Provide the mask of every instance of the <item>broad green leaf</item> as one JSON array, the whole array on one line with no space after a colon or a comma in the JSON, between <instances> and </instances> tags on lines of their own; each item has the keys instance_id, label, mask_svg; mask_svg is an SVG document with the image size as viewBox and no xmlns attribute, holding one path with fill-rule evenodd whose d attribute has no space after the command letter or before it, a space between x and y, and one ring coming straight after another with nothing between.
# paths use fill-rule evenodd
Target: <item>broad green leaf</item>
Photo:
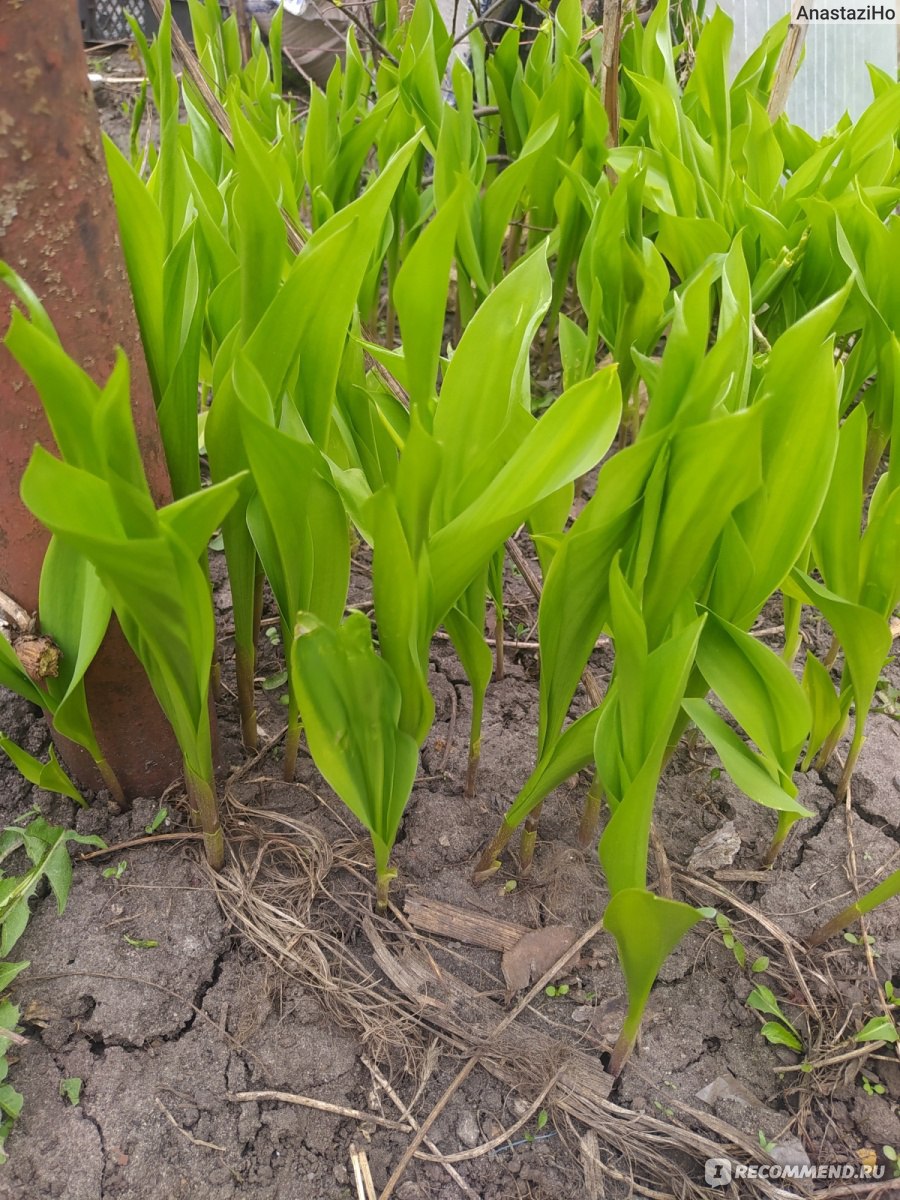
<instances>
[{"instance_id":1,"label":"broad green leaf","mask_svg":"<svg viewBox=\"0 0 900 1200\"><path fill-rule=\"evenodd\" d=\"M900 1040L900 1036L894 1023L889 1017L881 1015L870 1019L855 1036L855 1040L859 1042L872 1041L882 1041L893 1044Z\"/></svg>"},{"instance_id":2,"label":"broad green leaf","mask_svg":"<svg viewBox=\"0 0 900 1200\"><path fill-rule=\"evenodd\" d=\"M628 993L628 1010L623 1027L622 1037L630 1044L636 1037L651 989L663 964L687 932L703 919L700 910L686 904L657 896L643 888L626 888L612 897L604 913L604 926L615 938Z\"/></svg>"},{"instance_id":3,"label":"broad green leaf","mask_svg":"<svg viewBox=\"0 0 900 1200\"><path fill-rule=\"evenodd\" d=\"M418 758L417 742L400 728L400 689L392 670L373 648L370 622L363 614L354 611L337 630L328 628L306 613L299 616L292 652L293 675L306 737L316 765L337 794L371 833L379 875L387 871L387 863L416 773Z\"/></svg>"},{"instance_id":4,"label":"broad green leaf","mask_svg":"<svg viewBox=\"0 0 900 1200\"><path fill-rule=\"evenodd\" d=\"M478 565L484 562L540 501L595 466L611 444L620 419L620 394L615 369L606 369L565 392L540 419L477 500L433 536L431 555L431 568L435 589L433 611L438 621L464 589Z\"/></svg>"},{"instance_id":5,"label":"broad green leaf","mask_svg":"<svg viewBox=\"0 0 900 1200\"><path fill-rule=\"evenodd\" d=\"M536 766L506 814L505 824L514 829L541 801L566 780L588 765L593 760L596 731L602 708L591 710L574 721L559 734L538 761Z\"/></svg>"},{"instance_id":6,"label":"broad green leaf","mask_svg":"<svg viewBox=\"0 0 900 1200\"><path fill-rule=\"evenodd\" d=\"M111 601L91 564L75 550L53 537L48 548L41 571L39 606L42 628L61 650L58 677L45 680L55 727L58 732L84 746L97 761L103 755L94 735L86 700L84 685L85 675L99 648L107 629L111 612Z\"/></svg>"},{"instance_id":7,"label":"broad green leaf","mask_svg":"<svg viewBox=\"0 0 900 1200\"><path fill-rule=\"evenodd\" d=\"M487 299L469 325L446 371L434 420L434 434L445 450L435 516L442 526L459 514L464 505L459 498L478 495L496 473L497 463L482 459L478 477L473 479L472 464L502 437L516 408L526 407L530 394L528 349L550 300L550 278L544 253L530 256L517 266Z\"/></svg>"},{"instance_id":8,"label":"broad green leaf","mask_svg":"<svg viewBox=\"0 0 900 1200\"><path fill-rule=\"evenodd\" d=\"M393 296L401 328L410 399L416 406L427 407L435 395L446 313L446 294L461 205L461 194L458 190L440 209L434 219L418 237L401 268L394 285Z\"/></svg>"},{"instance_id":9,"label":"broad green leaf","mask_svg":"<svg viewBox=\"0 0 900 1200\"><path fill-rule=\"evenodd\" d=\"M765 755L775 761L787 776L793 771L801 747L809 732L811 719L808 703L799 683L783 660L756 638L710 613L700 642L697 659L699 667L710 687Z\"/></svg>"},{"instance_id":10,"label":"broad green leaf","mask_svg":"<svg viewBox=\"0 0 900 1200\"><path fill-rule=\"evenodd\" d=\"M785 585L785 589L805 602L813 605L820 611L836 634L842 646L857 712L857 719L862 722L869 710L883 666L891 647L891 635L886 619L872 610L838 596L818 582L795 570Z\"/></svg>"},{"instance_id":11,"label":"broad green leaf","mask_svg":"<svg viewBox=\"0 0 900 1200\"><path fill-rule=\"evenodd\" d=\"M739 789L758 803L782 813L793 814L799 817L809 817L815 815L796 801L797 788L790 779L780 776L777 765L754 753L746 744L703 699L684 699L682 706L689 717L699 728L715 749L731 779Z\"/></svg>"},{"instance_id":12,"label":"broad green leaf","mask_svg":"<svg viewBox=\"0 0 900 1200\"><path fill-rule=\"evenodd\" d=\"M770 1044L783 1045L801 1054L803 1049L801 1040L793 1030L788 1028L779 1021L770 1021L763 1024L759 1032Z\"/></svg>"},{"instance_id":13,"label":"broad green leaf","mask_svg":"<svg viewBox=\"0 0 900 1200\"><path fill-rule=\"evenodd\" d=\"M68 796L80 805L84 807L85 801L60 766L52 745L49 752L49 761L44 764L8 738L0 734L0 746L20 772L29 782L45 790Z\"/></svg>"},{"instance_id":14,"label":"broad green leaf","mask_svg":"<svg viewBox=\"0 0 900 1200\"><path fill-rule=\"evenodd\" d=\"M840 703L828 671L814 654L807 652L802 679L802 686L807 698L811 714L811 727L808 747L802 765L802 770L807 770L814 756L821 749L829 735L841 720Z\"/></svg>"}]
</instances>

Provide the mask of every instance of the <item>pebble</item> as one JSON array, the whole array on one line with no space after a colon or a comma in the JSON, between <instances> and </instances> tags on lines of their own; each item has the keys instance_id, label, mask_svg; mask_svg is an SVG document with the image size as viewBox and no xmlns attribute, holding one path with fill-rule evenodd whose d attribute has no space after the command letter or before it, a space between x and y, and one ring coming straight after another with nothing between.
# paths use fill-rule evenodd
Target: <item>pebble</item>
<instances>
[{"instance_id":1,"label":"pebble","mask_svg":"<svg viewBox=\"0 0 900 1200\"><path fill-rule=\"evenodd\" d=\"M457 1136L462 1144L469 1148L473 1148L481 1142L481 1135L475 1115L471 1110L465 1110L457 1122L456 1129Z\"/></svg>"}]
</instances>

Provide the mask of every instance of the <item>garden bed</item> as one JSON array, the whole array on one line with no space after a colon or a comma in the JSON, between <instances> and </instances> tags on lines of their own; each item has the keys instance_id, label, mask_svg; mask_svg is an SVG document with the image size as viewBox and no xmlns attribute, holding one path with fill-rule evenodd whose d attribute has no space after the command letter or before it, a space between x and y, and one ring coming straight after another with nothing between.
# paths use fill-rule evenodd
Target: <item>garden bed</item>
<instances>
[{"instance_id":1,"label":"garden bed","mask_svg":"<svg viewBox=\"0 0 900 1200\"><path fill-rule=\"evenodd\" d=\"M224 664L220 728L223 785L238 862L218 885L227 916L195 843L147 840L185 831L185 815L170 798L165 822L149 836L159 805L140 801L129 815L114 815L101 795L88 810L29 787L10 766L0 774L0 805L6 823L37 803L49 819L130 847L77 864L68 909L60 919L51 898L42 898L15 955L32 963L13 985L28 1042L10 1052L12 1080L26 1098L0 1179L0 1197L96 1200L159 1197L354 1198L352 1147L364 1153L380 1190L413 1136L376 1123L402 1116L368 1064L388 1079L417 1122L425 1120L479 1044L464 1044L404 997L374 964L364 927L371 905L370 853L362 830L329 793L304 752L293 785L281 782L278 742L248 767L240 750L230 657L228 588L216 590ZM896 860L900 799L900 723L875 713L854 785L852 818L833 798L831 777L803 776L801 798L818 816L799 824L772 873L757 872L771 829L769 816L732 788L708 747L682 748L664 776L656 809L677 896L720 909L752 961L768 956L765 972L742 970L711 921L689 934L667 963L651 999L639 1050L591 1128L570 1119L560 1084L539 1100L566 1060L537 1055L474 1070L451 1097L428 1134L443 1156L471 1152L533 1114L498 1148L452 1165L475 1196L487 1199L628 1196L631 1178L660 1195L702 1194L704 1145L750 1161L761 1139L791 1154L798 1139L813 1162L854 1162L865 1147L900 1146L900 1067L886 1049L856 1058L852 1034L879 1011L875 978L900 980L899 902L892 901L867 919L870 947L838 938L810 954L795 942L849 901L851 857L862 889ZM478 890L470 882L474 860L529 769L538 692L535 651L508 645L506 676L489 687L478 799L464 800L468 689L448 642L433 645L431 682L438 712L396 851L399 881L395 899L425 897L531 929L569 924L579 936L599 919L607 895L595 854L579 851L573 840L586 783L561 788L547 805L533 872L512 891L504 872ZM514 1023L596 1060L597 1080L621 1019L624 995L611 938L600 933ZM392 952L416 949L508 1014L526 992L506 993L499 952L420 933L395 916L377 923ZM744 1003L756 981L768 985L804 1040L805 1056L762 1040L759 1016ZM394 1194L407 1200L465 1195L443 1165L414 1160ZM48 742L44 722L18 700L6 697L0 725L35 754ZM527 642L535 610L520 578L512 576L507 636ZM236 1093L276 1090L371 1114L369 1121L272 1100L234 1100ZM276 689L261 692L260 726L274 738L284 712ZM350 601L365 608L372 583L358 555ZM700 840L727 824L723 845L688 866ZM266 640L259 678L276 675L279 651ZM59 1093L62 1079L83 1081L77 1105ZM839 1060L806 1073L796 1067L803 1060ZM697 1095L717 1082L721 1095L704 1103ZM598 677L609 667L602 648L594 657ZM566 945L551 936L551 961Z\"/></svg>"}]
</instances>

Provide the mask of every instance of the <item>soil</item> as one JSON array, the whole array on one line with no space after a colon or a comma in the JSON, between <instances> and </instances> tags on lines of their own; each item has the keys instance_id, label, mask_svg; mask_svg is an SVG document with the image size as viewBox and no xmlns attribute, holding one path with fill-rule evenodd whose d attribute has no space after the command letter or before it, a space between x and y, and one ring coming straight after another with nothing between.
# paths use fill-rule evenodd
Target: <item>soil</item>
<instances>
[{"instance_id":1,"label":"soil","mask_svg":"<svg viewBox=\"0 0 900 1200\"><path fill-rule=\"evenodd\" d=\"M219 708L220 774L235 859L214 885L193 841L154 840L147 832L161 804L144 800L120 816L101 793L85 810L27 784L8 764L0 763L0 823L12 823L35 805L51 820L118 843L142 841L104 856L77 860L66 913L44 893L13 956L31 962L12 987L28 1041L10 1051L10 1080L26 1097L0 1176L0 1200L230 1200L355 1200L352 1150L364 1151L376 1189L382 1189L412 1136L377 1123L402 1115L368 1065L373 1064L419 1123L425 1121L476 1048L441 1035L427 1011L405 1004L376 966L362 923L372 899L367 840L301 752L294 783L280 780L280 730L279 647L262 638L259 675L260 724L268 753L249 762L239 746L229 625L231 604L220 555L212 555L224 672ZM731 786L705 745L682 746L663 777L655 814L679 897L719 908L745 951L744 969L711 921L690 933L666 964L651 997L640 1046L591 1131L570 1119L551 1092L523 1126L495 1149L454 1165L473 1196L489 1200L626 1197L646 1188L659 1197L703 1195L703 1164L710 1142L751 1162L763 1142L778 1159L853 1164L865 1148L900 1147L900 1064L889 1046L860 1058L852 1034L877 1013L885 980L900 988L900 902L890 902L865 921L870 944L838 938L811 954L798 941L897 864L900 821L900 722L876 712L857 771L851 809L835 802L835 772L797 776L802 801L817 815L798 824L771 872L758 869L775 821ZM532 765L538 704L534 601L509 567L506 674L488 689L477 799L464 799L469 697L463 673L447 641L434 641L431 681L437 714L397 845L395 901L414 893L535 929L567 923L580 935L599 920L607 895L595 852L578 850L575 837L587 779L572 780L546 803L533 871L515 885L515 859L479 890L471 884L471 867ZM599 1079L625 1006L613 941L598 933L556 983L557 995L539 994L519 1021L595 1057ZM510 1084L478 1066L452 1095L428 1134L443 1155L471 1151L520 1122L560 1065L522 1060ZM510 1011L497 953L434 936L425 943L436 964ZM771 988L803 1042L812 1071L798 1071L801 1056L760 1036L762 1017L745 1003L757 981ZM443 1165L416 1159L395 1191L399 1200L453 1200L465 1193ZM40 713L2 693L0 729L38 755L49 745ZM274 1100L237 1100L237 1092L281 1091L358 1111L352 1118ZM360 554L354 570L350 603L368 608L372 581ZM174 791L158 834L186 832L184 808ZM724 856L690 860L704 837L723 829ZM396 945L417 944L400 917L379 924ZM265 942L280 919L294 925L294 945ZM600 681L608 677L612 657L601 647L592 664ZM77 1105L60 1095L61 1081L83 1081ZM810 625L808 639L827 645L828 631ZM760 618L759 628L778 626L775 606ZM102 872L125 863L119 878ZM896 663L887 678L900 686Z\"/></svg>"},{"instance_id":2,"label":"soil","mask_svg":"<svg viewBox=\"0 0 900 1200\"><path fill-rule=\"evenodd\" d=\"M280 1102L228 1099L238 1092L280 1090L394 1120L400 1113L365 1064L374 1061L419 1122L425 1119L467 1059L378 980L381 1004L362 1016L354 1003L374 965L361 925L371 899L366 841L301 752L295 783L281 781L278 744L228 787L223 784L246 760L238 744L229 638L230 598L220 555L212 555L224 661L219 727L223 787L238 848L247 809L264 811L259 824L270 833L273 812L299 823L312 843L335 847L310 894L301 897L293 877L276 886L280 904L354 955L361 970L341 983L340 952L330 966L338 988L323 989L321 968L301 955L277 967L226 900L228 918L193 842L152 841L77 863L65 915L44 895L13 955L32 964L13 984L28 1043L11 1051L10 1079L26 1096L0 1176L1 1200L158 1200L250 1196L257 1200L353 1200L351 1145L364 1151L379 1190L409 1143L410 1133ZM801 1074L796 1052L763 1041L758 1015L744 1003L756 981L771 987L815 1062L857 1048L847 1037L880 1010L875 979L900 981L900 904L887 904L866 921L872 952L838 938L813 955L795 947L799 977L786 948L850 900L848 812L833 799L834 777L798 776L802 799L817 815L799 824L772 872L757 870L774 822L719 774L711 750L682 747L664 776L655 811L679 895L726 913L750 963L765 954L769 967L756 976L739 965L709 921L689 935L668 961L650 1000L640 1048L611 1095L618 1111L672 1124L668 1167L701 1185L703 1165L681 1134L693 1129L715 1139L730 1127L757 1146L761 1136L789 1157L801 1147L814 1162L852 1162L864 1147L900 1146L900 1066L888 1052ZM488 692L478 799L464 800L469 691L449 643L435 640L431 681L438 711L396 851L396 900L414 893L535 929L567 922L580 934L603 912L605 889L595 854L578 851L575 838L585 780L563 787L546 805L533 872L510 891L515 862L479 890L470 881L473 862L529 769L538 702L536 654L515 646L514 628L527 645L535 608L520 577L510 572L507 667ZM632 1195L613 1173L600 1193L585 1170L583 1130L552 1103L552 1095L536 1114L500 1148L455 1166L474 1194L487 1200ZM601 933L557 982L567 993L539 996L520 1020L596 1057L598 1077L623 1011L622 985L611 940ZM860 889L896 864L900 800L900 723L875 713L856 779L850 828ZM516 1124L553 1075L555 1065L524 1061L515 1087L477 1068L454 1094L429 1133L443 1155L473 1149ZM0 813L7 824L36 804L53 821L103 836L109 845L144 838L160 804L145 800L117 816L101 793L86 810L30 786L8 766L0 768ZM438 964L508 1009L498 953L435 937L427 945ZM640 1162L640 1130L629 1129L631 1162L611 1125L599 1151L607 1170L660 1187L659 1166ZM462 1190L439 1164L413 1161L395 1193L402 1200L458 1197ZM42 717L12 696L2 697L0 727L38 755L49 742ZM702 837L732 821L727 863L683 872ZM273 735L284 721L279 689L260 690L260 726ZM371 585L365 560L358 555L350 602L366 609ZM270 682L280 666L279 647L263 637L258 680ZM248 859L278 860L278 846L264 839L240 855L244 884ZM184 830L184 815L174 794L158 834ZM60 1082L73 1076L83 1081L78 1105L60 1095ZM593 667L601 681L610 668L608 650L598 650ZM402 941L403 926L393 918L381 926ZM127 863L118 879L101 868Z\"/></svg>"}]
</instances>

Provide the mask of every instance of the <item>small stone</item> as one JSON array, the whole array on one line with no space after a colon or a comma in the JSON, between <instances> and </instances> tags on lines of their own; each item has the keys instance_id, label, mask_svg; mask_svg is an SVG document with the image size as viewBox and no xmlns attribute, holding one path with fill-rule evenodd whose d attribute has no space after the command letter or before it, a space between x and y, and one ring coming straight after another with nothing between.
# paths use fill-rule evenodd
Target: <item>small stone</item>
<instances>
[{"instance_id":1,"label":"small stone","mask_svg":"<svg viewBox=\"0 0 900 1200\"><path fill-rule=\"evenodd\" d=\"M697 844L688 862L688 870L695 871L720 869L732 865L741 845L741 840L735 829L734 822L729 820L706 836Z\"/></svg>"},{"instance_id":2,"label":"small stone","mask_svg":"<svg viewBox=\"0 0 900 1200\"><path fill-rule=\"evenodd\" d=\"M344 1185L348 1183L349 1178L349 1174L346 1167L342 1164L336 1164L333 1169L333 1175L335 1180L338 1185Z\"/></svg>"},{"instance_id":3,"label":"small stone","mask_svg":"<svg viewBox=\"0 0 900 1200\"><path fill-rule=\"evenodd\" d=\"M473 1148L481 1142L481 1133L474 1113L470 1110L465 1110L457 1122L456 1131L459 1140L466 1148Z\"/></svg>"},{"instance_id":4,"label":"small stone","mask_svg":"<svg viewBox=\"0 0 900 1200\"><path fill-rule=\"evenodd\" d=\"M424 1200L424 1194L419 1184L412 1181L408 1181L400 1185L396 1193L398 1200Z\"/></svg>"}]
</instances>

